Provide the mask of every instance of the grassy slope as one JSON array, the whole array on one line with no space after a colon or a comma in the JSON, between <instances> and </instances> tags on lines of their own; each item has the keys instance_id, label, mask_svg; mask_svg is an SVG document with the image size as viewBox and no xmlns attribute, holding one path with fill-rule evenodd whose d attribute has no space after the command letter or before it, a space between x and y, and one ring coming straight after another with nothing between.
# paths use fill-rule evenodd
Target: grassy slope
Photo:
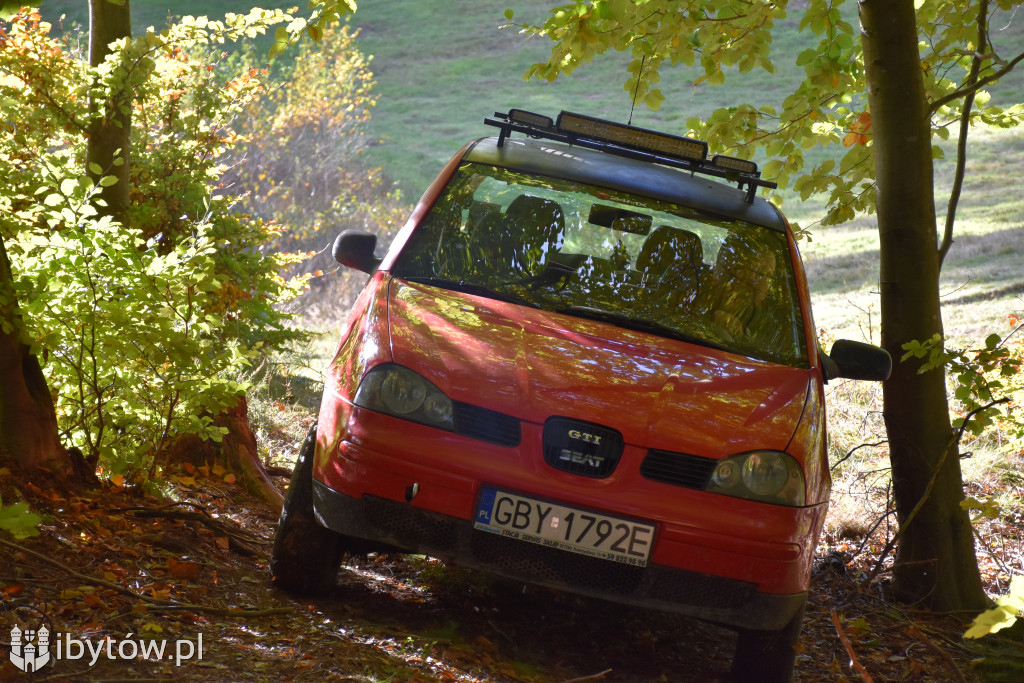
<instances>
[{"instance_id":1,"label":"grassy slope","mask_svg":"<svg viewBox=\"0 0 1024 683\"><path fill-rule=\"evenodd\" d=\"M372 56L380 97L370 132L377 142L368 151L370 163L384 167L412 200L465 140L492 132L481 124L484 116L514 106L551 114L566 109L622 120L629 116L630 96L622 87L628 56L611 53L555 84L521 81L528 64L545 59L550 43L522 36L514 29L499 30L506 5L515 9L516 21L541 22L553 0L506 0L505 4L467 0L364 0L352 21L361 31L361 48ZM1024 136L1019 132L978 132L971 151L969 173L958 216L957 240L946 262L943 281L947 326L953 337L976 338L1010 312L1023 310L1024 276L1019 266L1024 250L1024 200L1013 189L1024 174ZM812 242L803 247L815 296L817 318L822 327L857 338L877 337L877 241L873 217L865 217L840 228L817 231ZM722 88L688 86L695 73L682 66L665 71L661 85L667 98L660 112L636 109L633 124L681 133L684 119L748 98L755 91L760 102L776 102L802 77L791 60L810 40L796 31L794 19L774 40L780 72L767 78L761 73L738 75ZM242 12L250 5L245 0L132 0L136 29L164 23L169 7L179 14ZM44 1L44 15L53 20L66 12L66 23L87 21L82 0ZM1024 101L1024 67L998 86L997 101ZM787 196L786 207L791 218L808 224L820 216L821 201L798 202ZM1004 21L993 32L998 44L1014 45L1024 31L1021 22ZM939 215L943 214L952 161L937 163ZM290 7L294 2L262 2L266 6Z\"/></svg>"}]
</instances>

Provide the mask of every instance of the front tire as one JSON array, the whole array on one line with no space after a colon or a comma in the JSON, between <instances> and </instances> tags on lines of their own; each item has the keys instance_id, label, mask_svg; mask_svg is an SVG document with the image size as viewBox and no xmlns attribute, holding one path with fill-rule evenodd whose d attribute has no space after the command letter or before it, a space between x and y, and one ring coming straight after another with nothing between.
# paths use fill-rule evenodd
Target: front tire
<instances>
[{"instance_id":1,"label":"front tire","mask_svg":"<svg viewBox=\"0 0 1024 683\"><path fill-rule=\"evenodd\" d=\"M305 595L322 595L335 586L343 548L342 536L320 525L315 518L313 507L312 473L316 442L316 424L314 423L302 444L285 499L274 540L270 565L273 585L285 591Z\"/></svg>"},{"instance_id":2,"label":"front tire","mask_svg":"<svg viewBox=\"0 0 1024 683\"><path fill-rule=\"evenodd\" d=\"M737 639L732 668L732 680L736 683L789 683L793 682L796 653L795 647L800 635L804 606L802 605L789 622L780 629L770 631L746 629L738 629Z\"/></svg>"}]
</instances>

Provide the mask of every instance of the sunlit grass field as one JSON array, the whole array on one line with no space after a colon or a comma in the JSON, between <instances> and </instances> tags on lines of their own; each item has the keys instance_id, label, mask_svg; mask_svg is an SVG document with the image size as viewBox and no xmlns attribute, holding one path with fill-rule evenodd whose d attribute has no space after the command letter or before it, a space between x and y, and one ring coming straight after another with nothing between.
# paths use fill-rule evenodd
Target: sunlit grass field
<instances>
[{"instance_id":1,"label":"sunlit grass field","mask_svg":"<svg viewBox=\"0 0 1024 683\"><path fill-rule=\"evenodd\" d=\"M630 116L631 98L623 86L628 55L610 53L556 83L521 80L528 65L546 58L549 42L523 35L503 17L506 6L515 11L514 23L542 21L552 3L545 0L507 0L500 2L413 0L364 0L350 22L360 30L360 49L372 56L379 100L369 131L372 142L366 153L366 164L382 167L412 203L449 157L468 139L493 133L481 120L495 111L518 107L553 115L563 109L625 121ZM962 344L1003 329L1006 315L1024 310L1024 199L1019 190L1024 178L1024 131L973 131L967 179L957 216L956 240L943 268L944 318L949 336ZM873 216L865 216L839 228L815 228L811 242L802 246L814 295L818 325L835 335L878 340L877 241ZM742 101L777 102L803 75L793 63L796 54L810 44L811 37L797 31L796 14L774 34L773 53L779 54L777 74L734 74L723 87L691 87L695 73L683 66L664 69L661 85L667 98L658 113L639 106L633 113L633 124L680 133L685 119ZM166 23L169 13L220 15L249 9L246 0L132 0L135 32ZM63 27L87 23L86 3L76 0L43 1L43 15L54 23L64 14ZM814 198L804 203L783 190L784 206L790 218L808 226L822 217L822 202ZM995 102L1024 101L1023 67L992 89ZM936 163L938 216L943 218L955 148L946 144L947 159ZM1011 46L1024 35L1024 21L993 22L994 41ZM270 1L263 6L290 7L295 2Z\"/></svg>"}]
</instances>

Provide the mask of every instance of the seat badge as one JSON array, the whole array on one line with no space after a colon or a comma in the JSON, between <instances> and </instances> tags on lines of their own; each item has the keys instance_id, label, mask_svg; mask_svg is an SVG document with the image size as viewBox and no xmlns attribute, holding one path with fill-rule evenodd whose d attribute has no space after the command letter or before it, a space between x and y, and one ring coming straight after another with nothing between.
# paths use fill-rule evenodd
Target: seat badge
<instances>
[{"instance_id":1,"label":"seat badge","mask_svg":"<svg viewBox=\"0 0 1024 683\"><path fill-rule=\"evenodd\" d=\"M621 435L615 430L601 425L565 417L553 417L546 420L543 437L545 461L553 467L574 474L591 477L606 477L613 471L622 452L623 442Z\"/></svg>"}]
</instances>

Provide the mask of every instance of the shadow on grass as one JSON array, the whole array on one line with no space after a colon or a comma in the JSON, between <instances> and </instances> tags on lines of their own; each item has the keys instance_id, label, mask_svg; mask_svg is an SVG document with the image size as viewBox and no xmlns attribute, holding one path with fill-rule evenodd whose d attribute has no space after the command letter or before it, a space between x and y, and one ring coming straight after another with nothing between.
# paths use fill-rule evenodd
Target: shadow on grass
<instances>
[{"instance_id":1,"label":"shadow on grass","mask_svg":"<svg viewBox=\"0 0 1024 683\"><path fill-rule=\"evenodd\" d=\"M994 301L1005 297L1020 296L1024 296L1024 281L1020 281L992 290L984 291L945 300L943 303L953 305L966 305Z\"/></svg>"},{"instance_id":2,"label":"shadow on grass","mask_svg":"<svg viewBox=\"0 0 1024 683\"><path fill-rule=\"evenodd\" d=\"M943 304L971 304L1022 293L1024 282L1019 281L1021 260L1024 256L1024 226L995 231L980 235L963 235L956 237L943 265L942 278L944 283L955 282L971 282L982 285L992 283L1007 284L984 292L971 292L960 297L944 299ZM878 248L853 252L807 258L805 266L812 291L817 295L848 292L877 286L880 254Z\"/></svg>"}]
</instances>

